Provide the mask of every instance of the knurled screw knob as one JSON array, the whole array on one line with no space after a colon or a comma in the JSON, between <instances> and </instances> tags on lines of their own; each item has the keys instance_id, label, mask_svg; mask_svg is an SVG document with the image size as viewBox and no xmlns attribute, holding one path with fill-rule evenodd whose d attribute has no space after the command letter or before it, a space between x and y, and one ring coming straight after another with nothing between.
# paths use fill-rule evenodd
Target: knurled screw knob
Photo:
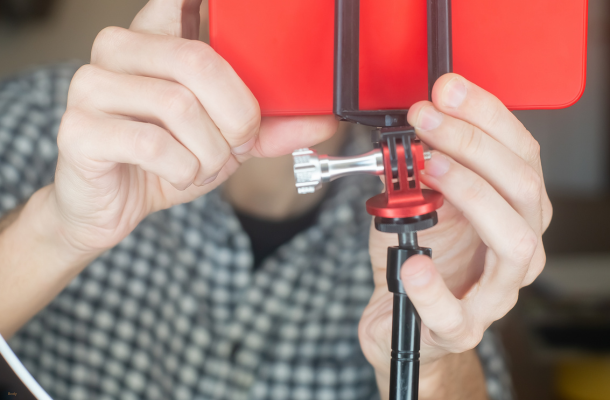
<instances>
[{"instance_id":1,"label":"knurled screw knob","mask_svg":"<svg viewBox=\"0 0 610 400\"><path fill-rule=\"evenodd\" d=\"M294 172L298 193L302 194L313 193L317 190L322 187L322 184L327 183L341 177L360 174L382 175L384 171L383 158L381 150L376 149L362 155L353 157L330 157L326 155L320 155L313 149L304 148L296 150L292 153L294 161Z\"/></svg>"}]
</instances>

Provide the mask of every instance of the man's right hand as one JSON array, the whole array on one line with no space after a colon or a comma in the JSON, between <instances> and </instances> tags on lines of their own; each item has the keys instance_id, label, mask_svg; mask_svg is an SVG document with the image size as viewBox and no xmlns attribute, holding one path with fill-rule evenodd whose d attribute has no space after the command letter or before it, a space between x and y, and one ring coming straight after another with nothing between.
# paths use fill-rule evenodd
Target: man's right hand
<instances>
[{"instance_id":1,"label":"man's right hand","mask_svg":"<svg viewBox=\"0 0 610 400\"><path fill-rule=\"evenodd\" d=\"M59 218L62 234L76 251L93 254L114 246L133 230L140 221L152 212L190 201L210 191L225 180L250 156L271 157L287 154L296 148L310 146L325 140L335 132L337 125L333 117L261 118L259 106L254 96L227 62L205 43L198 41L200 0L151 0L136 17L129 30L114 27L103 30L94 43L91 62L77 72L70 87L67 110L60 127L58 139L59 157L55 183L48 197Z\"/></svg>"},{"instance_id":2,"label":"man's right hand","mask_svg":"<svg viewBox=\"0 0 610 400\"><path fill-rule=\"evenodd\" d=\"M333 116L261 118L257 101L229 64L205 43L198 41L200 0L151 0L137 16L129 29L109 28L101 32L94 44L91 63L77 72L70 86L67 110L62 120L58 134L59 155L55 183L37 191L0 233L0 333L8 338L49 302L87 265L101 253L119 243L150 213L195 199L219 185L249 157L276 157L326 140L336 131L337 123Z\"/></svg>"}]
</instances>

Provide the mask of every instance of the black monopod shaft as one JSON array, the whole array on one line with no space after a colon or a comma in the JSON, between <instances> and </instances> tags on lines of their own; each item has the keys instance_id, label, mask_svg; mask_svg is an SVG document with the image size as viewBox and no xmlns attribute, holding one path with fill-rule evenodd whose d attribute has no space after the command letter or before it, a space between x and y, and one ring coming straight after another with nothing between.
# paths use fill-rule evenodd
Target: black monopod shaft
<instances>
[{"instance_id":1,"label":"black monopod shaft","mask_svg":"<svg viewBox=\"0 0 610 400\"><path fill-rule=\"evenodd\" d=\"M393 312L392 347L390 385L390 399L403 400L414 400L418 398L419 367L420 347L420 318L412 303L406 295L394 293Z\"/></svg>"},{"instance_id":2,"label":"black monopod shaft","mask_svg":"<svg viewBox=\"0 0 610 400\"><path fill-rule=\"evenodd\" d=\"M400 277L400 271L402 266L407 259L415 255L426 255L431 257L431 249L418 247L417 232L399 233L399 247L388 247L387 274L388 286L393 295L393 310L391 368L390 381L390 400L418 400L419 376L421 320L416 310L407 295Z\"/></svg>"},{"instance_id":3,"label":"black monopod shaft","mask_svg":"<svg viewBox=\"0 0 610 400\"><path fill-rule=\"evenodd\" d=\"M388 248L387 272L388 288L393 294L392 352L391 357L390 400L417 400L419 387L421 320L415 308L405 292L400 276L400 271L403 264L409 257L418 254L432 256L431 249L418 247L417 232L399 233L399 246ZM452 21L451 0L428 0L428 63L429 99L432 100L432 89L437 79L453 70L452 35Z\"/></svg>"}]
</instances>

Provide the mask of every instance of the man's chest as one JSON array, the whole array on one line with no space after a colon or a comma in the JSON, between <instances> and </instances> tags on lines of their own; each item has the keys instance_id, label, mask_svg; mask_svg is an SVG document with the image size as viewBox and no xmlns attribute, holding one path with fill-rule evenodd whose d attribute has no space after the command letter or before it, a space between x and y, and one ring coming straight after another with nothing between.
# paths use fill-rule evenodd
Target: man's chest
<instances>
[{"instance_id":1,"label":"man's chest","mask_svg":"<svg viewBox=\"0 0 610 400\"><path fill-rule=\"evenodd\" d=\"M93 263L46 309L15 338L14 344L50 392L62 398L62 388L79 387L91 397L131 392L135 398L203 398L207 399L268 398L368 398L374 387L373 372L360 351L357 333L358 321L373 289L366 238L349 232L351 228L334 221L332 230L317 225L300 234L263 262L259 270L252 272L252 258L248 240L235 220L222 214L193 216L193 210L177 209L149 218L122 243ZM344 209L338 218L350 219L350 209Z\"/></svg>"}]
</instances>

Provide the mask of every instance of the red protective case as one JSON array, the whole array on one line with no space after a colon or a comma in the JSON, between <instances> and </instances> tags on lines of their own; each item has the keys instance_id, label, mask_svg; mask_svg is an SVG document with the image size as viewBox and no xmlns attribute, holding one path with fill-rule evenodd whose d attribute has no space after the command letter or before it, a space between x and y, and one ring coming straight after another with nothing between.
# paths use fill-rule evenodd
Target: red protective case
<instances>
[{"instance_id":1,"label":"red protective case","mask_svg":"<svg viewBox=\"0 0 610 400\"><path fill-rule=\"evenodd\" d=\"M587 0L453 0L453 37L454 71L496 95L511 109L548 109L568 107L578 101L584 91L586 74ZM210 0L210 33L212 46L228 61L257 97L264 115L311 115L332 113L333 85L334 0ZM360 109L405 109L415 102L427 98L427 31L426 0L361 0L360 61Z\"/></svg>"}]
</instances>

